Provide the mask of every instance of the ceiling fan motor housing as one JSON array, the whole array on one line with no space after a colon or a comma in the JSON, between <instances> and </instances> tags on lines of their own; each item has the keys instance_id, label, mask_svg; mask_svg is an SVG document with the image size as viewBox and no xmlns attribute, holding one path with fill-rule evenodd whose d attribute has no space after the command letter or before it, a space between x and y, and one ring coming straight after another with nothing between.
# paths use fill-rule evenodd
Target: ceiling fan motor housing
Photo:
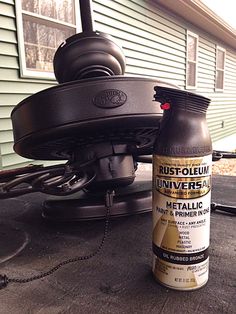
<instances>
[{"instance_id":1,"label":"ceiling fan motor housing","mask_svg":"<svg viewBox=\"0 0 236 314\"><path fill-rule=\"evenodd\" d=\"M100 32L83 32L72 36L59 46L55 54L53 64L54 62L54 73L59 83L63 83L81 79L105 76L121 75L124 74L125 68L125 57L122 50L114 41L110 35Z\"/></svg>"}]
</instances>

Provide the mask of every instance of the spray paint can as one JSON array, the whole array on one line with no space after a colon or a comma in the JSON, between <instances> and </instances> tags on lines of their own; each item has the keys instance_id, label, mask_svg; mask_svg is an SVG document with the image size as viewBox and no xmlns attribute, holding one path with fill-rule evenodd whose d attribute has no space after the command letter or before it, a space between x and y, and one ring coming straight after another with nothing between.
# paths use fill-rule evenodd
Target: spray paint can
<instances>
[{"instance_id":1,"label":"spray paint can","mask_svg":"<svg viewBox=\"0 0 236 314\"><path fill-rule=\"evenodd\" d=\"M161 103L161 107L164 111L158 135L154 147L153 164L153 273L155 278L162 284L170 288L180 290L195 290L205 285L208 279L209 263L208 251L210 234L210 205L211 183L212 145L206 121L206 113L210 100L202 96L182 90L160 87L155 87L155 100Z\"/></svg>"}]
</instances>

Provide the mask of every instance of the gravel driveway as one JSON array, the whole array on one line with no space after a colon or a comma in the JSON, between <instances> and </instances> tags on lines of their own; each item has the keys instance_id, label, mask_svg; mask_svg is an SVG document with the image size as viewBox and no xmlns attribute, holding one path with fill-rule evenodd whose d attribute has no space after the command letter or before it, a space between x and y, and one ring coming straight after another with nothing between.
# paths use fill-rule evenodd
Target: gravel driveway
<instances>
[{"instance_id":1,"label":"gravel driveway","mask_svg":"<svg viewBox=\"0 0 236 314\"><path fill-rule=\"evenodd\" d=\"M214 162L213 161L213 166L212 173L215 174L220 174L225 175L236 176L236 158L231 158L233 159L227 158L222 158L221 160Z\"/></svg>"}]
</instances>

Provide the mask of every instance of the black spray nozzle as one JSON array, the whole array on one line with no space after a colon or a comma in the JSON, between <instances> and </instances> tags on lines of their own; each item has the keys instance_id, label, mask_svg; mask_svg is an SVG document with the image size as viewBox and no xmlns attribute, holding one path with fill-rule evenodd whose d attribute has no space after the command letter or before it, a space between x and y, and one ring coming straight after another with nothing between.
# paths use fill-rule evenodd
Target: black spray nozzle
<instances>
[{"instance_id":1,"label":"black spray nozzle","mask_svg":"<svg viewBox=\"0 0 236 314\"><path fill-rule=\"evenodd\" d=\"M206 113L206 111L209 105L210 101L210 99L198 94L197 94L183 90L171 88L163 87L155 86L157 87L154 87L155 92L156 92L154 96L155 100L161 103L161 108L165 110L172 108L173 109L178 109L187 110L200 113Z\"/></svg>"}]
</instances>

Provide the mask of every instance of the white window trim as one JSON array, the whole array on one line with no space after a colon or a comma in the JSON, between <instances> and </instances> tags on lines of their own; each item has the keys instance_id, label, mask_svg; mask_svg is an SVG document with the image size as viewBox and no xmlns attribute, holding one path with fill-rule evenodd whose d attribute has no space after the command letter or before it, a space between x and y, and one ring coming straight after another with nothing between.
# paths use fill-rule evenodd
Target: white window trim
<instances>
[{"instance_id":1,"label":"white window trim","mask_svg":"<svg viewBox=\"0 0 236 314\"><path fill-rule=\"evenodd\" d=\"M22 78L44 79L49 80L55 80L55 76L54 73L50 72L28 70L26 66L25 51L24 44L23 21L23 16L22 18L23 13L34 17L34 13L29 12L22 10L21 0L15 0L16 15L17 35L18 48L19 54L20 76ZM80 14L79 5L77 0L75 0L75 17L76 33L81 32L82 26L81 27ZM63 25L71 26L73 27L74 25L65 22L61 22L58 24ZM45 20L57 22L49 17L45 17Z\"/></svg>"},{"instance_id":2,"label":"white window trim","mask_svg":"<svg viewBox=\"0 0 236 314\"><path fill-rule=\"evenodd\" d=\"M215 56L216 56L215 67L215 90L216 92L220 92L224 91L225 79L225 71L226 55L226 49L220 46L216 45ZM224 56L223 69L217 68L217 51L219 50L224 52ZM223 72L223 87L221 88L217 88L216 85L216 74L218 70Z\"/></svg>"},{"instance_id":3,"label":"white window trim","mask_svg":"<svg viewBox=\"0 0 236 314\"><path fill-rule=\"evenodd\" d=\"M185 83L186 89L194 90L197 89L197 85L198 69L198 56L199 36L196 34L188 30L187 29L186 38L186 85ZM196 38L196 61L189 61L196 64L195 79L195 86L189 85L188 84L187 79L188 81L187 71L188 61L189 63L188 56L188 37L189 35Z\"/></svg>"}]
</instances>

